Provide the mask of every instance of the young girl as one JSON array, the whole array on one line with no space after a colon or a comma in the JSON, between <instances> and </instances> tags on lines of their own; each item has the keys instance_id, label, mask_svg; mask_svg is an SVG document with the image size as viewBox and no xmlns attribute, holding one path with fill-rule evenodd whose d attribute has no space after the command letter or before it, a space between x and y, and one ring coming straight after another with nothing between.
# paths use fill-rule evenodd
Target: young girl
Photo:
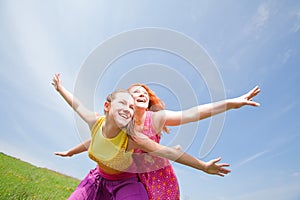
<instances>
[{"instance_id":1,"label":"young girl","mask_svg":"<svg viewBox=\"0 0 300 200\"><path fill-rule=\"evenodd\" d=\"M132 100L130 94L125 90L120 90L114 92L108 96L107 100L104 104L105 115L98 118L94 114L88 115L78 110L91 128L91 143L88 151L89 157L97 163L97 168L91 171L79 185L69 198L71 200L85 200L102 199L106 200L115 199L125 199L130 200L134 199L139 200L147 200L148 196L143 185L134 173L122 172L131 166L133 162L132 157L132 151L126 151L128 140L127 133L121 128L128 124L133 115Z\"/></svg>"},{"instance_id":2,"label":"young girl","mask_svg":"<svg viewBox=\"0 0 300 200\"><path fill-rule=\"evenodd\" d=\"M128 88L134 99L134 119L129 132L131 132L131 138L139 144L143 145L149 141L148 138L158 143L160 142L162 131L168 132L167 126L175 126L200 120L226 111L233 108L239 108L245 105L258 106L259 104L252 101L252 98L258 94L260 90L256 87L245 95L234 99L230 99L211 104L197 106L187 110L174 112L172 111L164 110L164 103L157 97L153 91L143 84L133 84ZM141 173L138 174L141 181L145 186L148 193L149 199L169 199L171 200L180 198L179 188L176 176L172 167L168 160L166 159L155 157L151 157L143 151L136 148L135 153L140 153L139 156L135 155L135 161L140 166L139 169ZM154 149L147 149L147 151L151 151ZM141 139L146 138L144 142ZM138 137L140 141L136 141Z\"/></svg>"}]
</instances>

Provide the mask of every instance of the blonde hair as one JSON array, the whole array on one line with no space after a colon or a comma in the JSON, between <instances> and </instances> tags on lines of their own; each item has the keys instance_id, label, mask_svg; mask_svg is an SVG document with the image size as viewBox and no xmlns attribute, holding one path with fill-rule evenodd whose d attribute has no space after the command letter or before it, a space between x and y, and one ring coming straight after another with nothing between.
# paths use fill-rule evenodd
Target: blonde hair
<instances>
[{"instance_id":1,"label":"blonde hair","mask_svg":"<svg viewBox=\"0 0 300 200\"><path fill-rule=\"evenodd\" d=\"M122 93L126 93L130 95L131 96L130 92L128 90L124 89L118 89L116 90L108 95L107 94L106 101L110 103L115 99L117 94ZM105 110L104 112L106 113Z\"/></svg>"},{"instance_id":2,"label":"blonde hair","mask_svg":"<svg viewBox=\"0 0 300 200\"><path fill-rule=\"evenodd\" d=\"M125 89L119 89L117 90L116 90L108 95L106 98L107 103L108 102L112 102L112 99L113 101L116 97L116 94L121 93L126 93L130 95L131 95L129 91Z\"/></svg>"}]
</instances>

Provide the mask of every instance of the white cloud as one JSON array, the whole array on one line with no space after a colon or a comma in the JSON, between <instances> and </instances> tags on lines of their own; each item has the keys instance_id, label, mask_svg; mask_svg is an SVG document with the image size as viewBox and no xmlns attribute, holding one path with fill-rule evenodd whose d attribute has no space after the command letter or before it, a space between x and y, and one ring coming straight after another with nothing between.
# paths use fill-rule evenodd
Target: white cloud
<instances>
[{"instance_id":1,"label":"white cloud","mask_svg":"<svg viewBox=\"0 0 300 200\"><path fill-rule=\"evenodd\" d=\"M270 17L270 9L268 4L264 3L263 3L259 5L255 13L248 24L246 26L244 29L245 33L250 35L255 34L256 38L258 38L258 35L266 25Z\"/></svg>"},{"instance_id":2,"label":"white cloud","mask_svg":"<svg viewBox=\"0 0 300 200\"><path fill-rule=\"evenodd\" d=\"M269 150L266 150L259 152L241 161L235 165L236 169L238 167L242 167L241 166L253 161L258 158L269 152Z\"/></svg>"},{"instance_id":3,"label":"white cloud","mask_svg":"<svg viewBox=\"0 0 300 200\"><path fill-rule=\"evenodd\" d=\"M288 104L284 107L282 109L282 113L286 113L293 109L293 108L297 106L298 102L293 102L289 104Z\"/></svg>"},{"instance_id":4,"label":"white cloud","mask_svg":"<svg viewBox=\"0 0 300 200\"><path fill-rule=\"evenodd\" d=\"M292 28L292 32L295 33L299 31L300 29L300 11L296 12L294 15L293 13L293 18L294 16L295 20L294 24Z\"/></svg>"},{"instance_id":5,"label":"white cloud","mask_svg":"<svg viewBox=\"0 0 300 200\"><path fill-rule=\"evenodd\" d=\"M282 64L285 64L290 58L294 53L292 49L287 49L289 50L286 50L282 56L279 57L283 57L280 59L282 60Z\"/></svg>"},{"instance_id":6,"label":"white cloud","mask_svg":"<svg viewBox=\"0 0 300 200\"><path fill-rule=\"evenodd\" d=\"M300 172L295 172L291 175L294 177L300 177Z\"/></svg>"},{"instance_id":7,"label":"white cloud","mask_svg":"<svg viewBox=\"0 0 300 200\"><path fill-rule=\"evenodd\" d=\"M254 16L253 21L254 24L256 28L260 28L264 26L268 20L269 18L269 9L267 5L266 4L262 4L258 7L257 12L258 13Z\"/></svg>"}]
</instances>

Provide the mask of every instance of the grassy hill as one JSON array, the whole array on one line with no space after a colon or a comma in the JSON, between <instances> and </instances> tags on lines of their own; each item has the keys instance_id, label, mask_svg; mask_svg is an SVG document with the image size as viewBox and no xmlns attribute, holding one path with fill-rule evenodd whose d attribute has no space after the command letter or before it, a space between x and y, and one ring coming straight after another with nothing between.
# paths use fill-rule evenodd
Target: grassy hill
<instances>
[{"instance_id":1,"label":"grassy hill","mask_svg":"<svg viewBox=\"0 0 300 200\"><path fill-rule=\"evenodd\" d=\"M79 183L81 181L44 168L39 168L15 158L6 155L0 152L0 200L18 200L16 199L24 200L34 200L32 199L42 200L46 199L53 200L67 199L70 194L72 193Z\"/></svg>"}]
</instances>

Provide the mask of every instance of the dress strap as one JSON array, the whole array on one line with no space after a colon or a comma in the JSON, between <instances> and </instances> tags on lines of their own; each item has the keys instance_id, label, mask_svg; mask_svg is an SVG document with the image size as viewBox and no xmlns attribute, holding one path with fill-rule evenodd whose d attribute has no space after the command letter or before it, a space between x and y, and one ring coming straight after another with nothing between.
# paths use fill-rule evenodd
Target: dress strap
<instances>
[{"instance_id":1,"label":"dress strap","mask_svg":"<svg viewBox=\"0 0 300 200\"><path fill-rule=\"evenodd\" d=\"M152 131L152 128L151 130L152 124L152 117L151 119L152 115L152 111L147 111L146 113L146 117L144 123L144 127L143 132L145 135L149 135L149 131L153 132Z\"/></svg>"}]
</instances>

